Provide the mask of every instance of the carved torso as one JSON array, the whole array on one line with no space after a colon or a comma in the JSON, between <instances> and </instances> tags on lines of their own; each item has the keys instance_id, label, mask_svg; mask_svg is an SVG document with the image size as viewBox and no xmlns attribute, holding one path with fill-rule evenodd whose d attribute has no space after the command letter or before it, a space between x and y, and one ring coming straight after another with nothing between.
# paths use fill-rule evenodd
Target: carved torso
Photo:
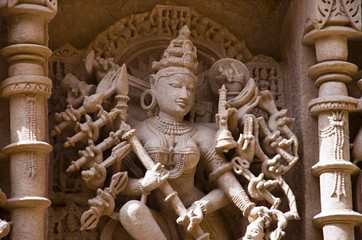
<instances>
[{"instance_id":1,"label":"carved torso","mask_svg":"<svg viewBox=\"0 0 362 240\"><path fill-rule=\"evenodd\" d=\"M199 163L202 153L200 150L197 136L202 132L203 128L200 128L195 124L188 122L178 124L176 123L172 126L167 126L167 122L162 122L157 116L146 120L137 126L137 135L152 159L156 163L160 162L169 173L169 181L171 185L178 194L182 201L188 202L190 197L195 196L194 193L197 192L199 197L201 192L194 187L194 177L197 165Z\"/></svg>"}]
</instances>

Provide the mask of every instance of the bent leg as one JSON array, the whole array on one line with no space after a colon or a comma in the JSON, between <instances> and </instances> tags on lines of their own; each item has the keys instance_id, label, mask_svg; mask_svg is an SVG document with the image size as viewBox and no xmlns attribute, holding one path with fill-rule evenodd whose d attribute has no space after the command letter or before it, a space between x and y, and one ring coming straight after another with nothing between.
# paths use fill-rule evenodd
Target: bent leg
<instances>
[{"instance_id":1,"label":"bent leg","mask_svg":"<svg viewBox=\"0 0 362 240\"><path fill-rule=\"evenodd\" d=\"M165 236L153 217L150 210L146 205L141 202L136 200L133 200L126 203L120 210L120 221L123 226L128 232L132 237L138 240L155 240L153 239L162 240L167 240Z\"/></svg>"}]
</instances>

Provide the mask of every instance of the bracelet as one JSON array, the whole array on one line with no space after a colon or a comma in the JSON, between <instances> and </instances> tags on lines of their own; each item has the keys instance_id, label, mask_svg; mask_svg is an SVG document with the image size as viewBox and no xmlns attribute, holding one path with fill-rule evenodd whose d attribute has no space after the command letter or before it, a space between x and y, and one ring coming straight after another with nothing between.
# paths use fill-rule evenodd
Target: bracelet
<instances>
[{"instance_id":1,"label":"bracelet","mask_svg":"<svg viewBox=\"0 0 362 240\"><path fill-rule=\"evenodd\" d=\"M248 216L249 211L256 205L255 203L251 202L244 191L241 191L236 195L232 197L232 202L241 210L242 210L244 216Z\"/></svg>"},{"instance_id":2,"label":"bracelet","mask_svg":"<svg viewBox=\"0 0 362 240\"><path fill-rule=\"evenodd\" d=\"M150 193L150 192L146 190L143 186L141 182L142 182L143 178L140 178L138 181L138 187L142 193L142 194L147 195L151 194Z\"/></svg>"}]
</instances>

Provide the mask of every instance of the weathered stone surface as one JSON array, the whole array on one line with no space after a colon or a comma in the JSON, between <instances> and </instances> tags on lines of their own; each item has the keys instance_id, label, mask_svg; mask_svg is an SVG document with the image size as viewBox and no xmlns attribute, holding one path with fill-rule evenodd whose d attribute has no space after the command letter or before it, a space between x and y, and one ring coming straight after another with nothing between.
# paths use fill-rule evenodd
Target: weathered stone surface
<instances>
[{"instance_id":1,"label":"weathered stone surface","mask_svg":"<svg viewBox=\"0 0 362 240\"><path fill-rule=\"evenodd\" d=\"M112 0L98 1L76 0L78 1L60 0L58 13L49 26L49 32L53 36L50 41L50 48L56 49L68 43L80 49L86 47L91 39L93 39L108 26L114 23L119 19L132 14L150 11L158 4L166 4L182 6L187 6L225 27L238 38L244 40L249 48L255 55L262 54L279 59L278 42L280 27L285 12L290 2L285 0L270 1L266 0L250 1L187 1L183 0L173 1L118 1ZM255 29L263 29L263 31L255 31Z\"/></svg>"},{"instance_id":2,"label":"weathered stone surface","mask_svg":"<svg viewBox=\"0 0 362 240\"><path fill-rule=\"evenodd\" d=\"M279 239L285 234L284 239L360 239L362 229L353 227L361 224L361 147L362 75L359 69L362 65L361 1L283 0L151 1L71 0L0 0L0 78L2 99L0 103L0 187L5 194L0 194L0 236L12 239L105 239L181 239L197 237L209 232L212 239ZM164 207L162 193L168 197L173 207ZM195 230L187 234L187 226L191 226L189 219L193 219ZM185 30L179 35L183 25L188 25L190 33ZM185 227L176 224L177 214ZM173 188L178 194L178 199L171 194ZM12 222L10 235L6 224ZM276 187L270 193L268 186ZM301 221L288 221L299 217Z\"/></svg>"}]
</instances>

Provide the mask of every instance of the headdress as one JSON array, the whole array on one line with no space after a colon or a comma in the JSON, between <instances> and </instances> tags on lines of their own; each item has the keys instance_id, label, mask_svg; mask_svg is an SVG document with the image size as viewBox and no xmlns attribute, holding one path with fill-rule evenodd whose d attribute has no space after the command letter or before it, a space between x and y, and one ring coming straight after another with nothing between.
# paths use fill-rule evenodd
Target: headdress
<instances>
[{"instance_id":1,"label":"headdress","mask_svg":"<svg viewBox=\"0 0 362 240\"><path fill-rule=\"evenodd\" d=\"M158 78L164 76L171 76L178 73L190 75L197 80L195 75L197 68L198 63L197 61L196 48L193 44L189 38L190 34L190 30L188 28L186 24L181 29L177 38L173 40L165 51L160 61L152 63L152 70L157 72L155 77Z\"/></svg>"}]
</instances>

